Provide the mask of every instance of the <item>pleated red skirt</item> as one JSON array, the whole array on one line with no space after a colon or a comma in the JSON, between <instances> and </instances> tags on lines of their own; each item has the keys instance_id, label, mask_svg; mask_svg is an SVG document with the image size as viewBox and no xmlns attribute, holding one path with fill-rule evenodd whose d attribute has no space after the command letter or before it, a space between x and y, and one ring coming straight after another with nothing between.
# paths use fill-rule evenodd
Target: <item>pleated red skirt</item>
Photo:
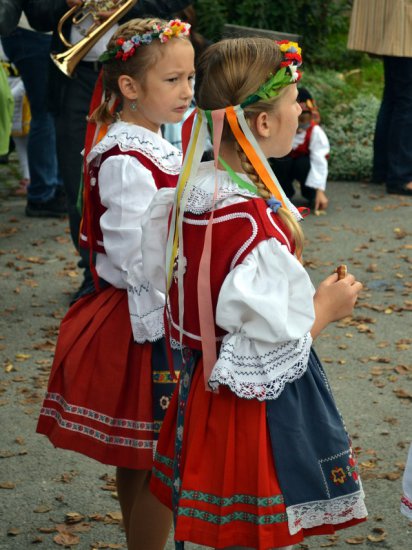
<instances>
[{"instance_id":1,"label":"pleated red skirt","mask_svg":"<svg viewBox=\"0 0 412 550\"><path fill-rule=\"evenodd\" d=\"M184 417L183 435L177 428L176 422L179 399L176 389L165 418L156 453L150 490L167 506L173 510L172 486L177 482L173 470L175 444L170 434L177 432L177 438L182 437L181 461L178 481L180 492L180 499L175 514L175 539L217 548L237 545L262 550L297 544L307 536L333 534L336 530L351 526L364 520L353 520L337 525L323 525L309 529L303 529L294 535L289 533L285 504L276 473L267 422L265 403L254 400L240 399L226 387L220 386L218 394L205 391L201 359L194 371Z\"/></svg>"},{"instance_id":2,"label":"pleated red skirt","mask_svg":"<svg viewBox=\"0 0 412 550\"><path fill-rule=\"evenodd\" d=\"M100 292L83 298L72 306L62 322L46 395L37 425L37 432L46 435L56 447L77 451L105 464L136 469L151 469L153 461L155 424L153 418L152 393L152 347L150 343L134 344L129 315L126 291L109 287ZM167 365L161 365L160 370L168 370Z\"/></svg>"}]
</instances>

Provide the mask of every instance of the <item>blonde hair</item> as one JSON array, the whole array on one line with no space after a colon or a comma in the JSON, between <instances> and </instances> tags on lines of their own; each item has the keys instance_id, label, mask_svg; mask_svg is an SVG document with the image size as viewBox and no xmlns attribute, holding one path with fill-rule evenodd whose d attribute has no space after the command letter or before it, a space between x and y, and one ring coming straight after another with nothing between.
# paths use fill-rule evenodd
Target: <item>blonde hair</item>
<instances>
[{"instance_id":1,"label":"blonde hair","mask_svg":"<svg viewBox=\"0 0 412 550\"><path fill-rule=\"evenodd\" d=\"M154 39L150 44L146 44L139 47L137 52L124 61L115 57L104 63L103 68L103 80L105 91L105 101L92 114L90 118L91 122L100 122L109 124L115 121L115 115L111 113L108 105L110 100L113 95L122 101L122 96L118 84L118 80L121 75L127 75L139 81L145 91L145 81L148 70L154 66L162 54L162 49L165 45L158 40ZM151 33L155 24L163 26L167 24L167 21L156 18L148 18L144 19L133 19L121 25L113 35L107 45L107 50L115 49L117 43L117 39L121 37L127 40L138 34ZM184 36L179 36L179 39L189 40L189 38Z\"/></svg>"},{"instance_id":2,"label":"blonde hair","mask_svg":"<svg viewBox=\"0 0 412 550\"><path fill-rule=\"evenodd\" d=\"M207 110L219 109L232 105L238 105L251 95L268 79L269 75L275 73L279 70L282 57L280 49L273 40L257 37L223 40L210 46L202 55L197 66L195 84L195 97L197 105L202 109ZM269 198L269 192L245 154L236 141L226 120L221 140L234 142L244 171L255 184L262 198ZM297 255L300 256L303 246L303 233L299 224L291 212L282 206L278 211L279 216L292 235L296 248ZM261 112L270 112L276 110L279 96L266 100L262 100L248 106L243 110L248 123Z\"/></svg>"}]
</instances>

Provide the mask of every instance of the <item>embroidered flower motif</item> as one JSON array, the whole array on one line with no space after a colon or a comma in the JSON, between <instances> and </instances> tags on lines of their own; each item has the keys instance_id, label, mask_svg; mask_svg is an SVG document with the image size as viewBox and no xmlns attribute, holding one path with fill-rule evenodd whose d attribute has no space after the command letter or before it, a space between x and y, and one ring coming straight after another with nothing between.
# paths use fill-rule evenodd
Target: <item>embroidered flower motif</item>
<instances>
[{"instance_id":1,"label":"embroidered flower motif","mask_svg":"<svg viewBox=\"0 0 412 550\"><path fill-rule=\"evenodd\" d=\"M346 481L347 476L343 468L339 467L335 467L331 472L331 477L332 481L336 484L342 484Z\"/></svg>"},{"instance_id":2,"label":"embroidered flower motif","mask_svg":"<svg viewBox=\"0 0 412 550\"><path fill-rule=\"evenodd\" d=\"M181 482L180 478L176 478L173 484L175 488L176 491L179 491L180 490L180 486Z\"/></svg>"},{"instance_id":3,"label":"embroidered flower motif","mask_svg":"<svg viewBox=\"0 0 412 550\"><path fill-rule=\"evenodd\" d=\"M165 410L168 408L170 401L169 397L165 396L162 396L159 402L162 409Z\"/></svg>"},{"instance_id":4,"label":"embroidered flower motif","mask_svg":"<svg viewBox=\"0 0 412 550\"><path fill-rule=\"evenodd\" d=\"M358 482L359 478L358 472L357 463L356 459L352 456L352 451L349 456L349 461L348 459L349 464L346 468L347 472L347 475L352 478L355 482Z\"/></svg>"},{"instance_id":5,"label":"embroidered flower motif","mask_svg":"<svg viewBox=\"0 0 412 550\"><path fill-rule=\"evenodd\" d=\"M179 441L182 441L183 437L183 426L178 426L177 431L177 437Z\"/></svg>"}]
</instances>

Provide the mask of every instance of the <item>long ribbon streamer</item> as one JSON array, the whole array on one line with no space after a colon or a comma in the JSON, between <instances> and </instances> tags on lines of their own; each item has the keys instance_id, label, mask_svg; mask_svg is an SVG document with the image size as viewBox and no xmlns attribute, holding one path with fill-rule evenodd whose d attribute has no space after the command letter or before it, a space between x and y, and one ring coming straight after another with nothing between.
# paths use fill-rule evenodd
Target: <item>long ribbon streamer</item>
<instances>
[{"instance_id":1,"label":"long ribbon streamer","mask_svg":"<svg viewBox=\"0 0 412 550\"><path fill-rule=\"evenodd\" d=\"M199 266L199 271L197 284L198 298L198 307L200 331L202 346L204 377L205 389L211 391L208 382L213 368L217 361L215 325L211 288L211 263L214 208L218 192L218 160L225 113L224 109L212 111L213 127L213 146L214 150L215 184L211 212L206 229L204 244Z\"/></svg>"}]
</instances>

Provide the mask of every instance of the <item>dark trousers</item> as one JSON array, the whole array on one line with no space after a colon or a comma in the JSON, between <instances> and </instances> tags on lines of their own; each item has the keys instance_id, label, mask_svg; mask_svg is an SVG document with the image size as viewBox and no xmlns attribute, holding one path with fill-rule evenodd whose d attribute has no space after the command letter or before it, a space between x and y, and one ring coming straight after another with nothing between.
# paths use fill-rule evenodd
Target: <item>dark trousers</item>
<instances>
[{"instance_id":1,"label":"dark trousers","mask_svg":"<svg viewBox=\"0 0 412 550\"><path fill-rule=\"evenodd\" d=\"M383 60L384 64L384 88L383 97L376 124L374 145L373 179L378 182L386 182L387 188L394 189L412 181L412 58L400 57L389 57L385 56Z\"/></svg>"},{"instance_id":2,"label":"dark trousers","mask_svg":"<svg viewBox=\"0 0 412 550\"><path fill-rule=\"evenodd\" d=\"M315 201L316 190L305 185L306 180L310 170L310 161L309 156L300 156L296 158L292 158L291 156L287 156L280 159L270 158L269 163L287 197L292 198L295 194L295 189L293 183L295 180L299 182L302 196L310 202Z\"/></svg>"},{"instance_id":3,"label":"dark trousers","mask_svg":"<svg viewBox=\"0 0 412 550\"><path fill-rule=\"evenodd\" d=\"M48 111L46 99L47 95L49 59L51 36L21 28L17 28L11 35L2 38L3 49L8 59L14 63L19 71L25 87L31 110L31 119L27 150L30 176L30 184L28 188L28 200L35 202L44 202L53 198L61 184L56 153L56 145L55 122L52 116Z\"/></svg>"},{"instance_id":4,"label":"dark trousers","mask_svg":"<svg viewBox=\"0 0 412 550\"><path fill-rule=\"evenodd\" d=\"M80 267L85 269L84 275L87 280L92 280L89 264L89 251L79 248L79 234L81 218L81 213L78 208L77 204L82 174L83 158L81 153L84 147L88 111L98 73L93 64L79 63L73 78L66 78L60 79L59 101L56 111L57 154L62 178L67 197L67 203L71 236L74 244L81 256Z\"/></svg>"}]
</instances>

